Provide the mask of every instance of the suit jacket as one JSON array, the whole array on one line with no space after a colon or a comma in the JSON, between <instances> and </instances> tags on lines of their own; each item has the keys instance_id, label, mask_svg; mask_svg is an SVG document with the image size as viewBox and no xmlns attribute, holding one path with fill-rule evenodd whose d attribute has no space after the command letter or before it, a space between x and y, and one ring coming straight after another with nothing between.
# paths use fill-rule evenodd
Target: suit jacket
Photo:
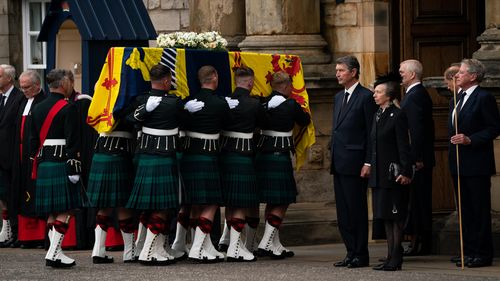
<instances>
[{"instance_id":1,"label":"suit jacket","mask_svg":"<svg viewBox=\"0 0 500 281\"><path fill-rule=\"evenodd\" d=\"M31 178L32 164L30 158L30 148L29 146L31 137L32 115L33 108L39 103L45 99L45 93L42 91L35 96L29 112L23 123L23 113L29 99L23 98L20 104L16 119L16 127L13 166L13 185L16 191L12 192L9 209L11 209L15 214L19 212L24 215L31 216L35 215L34 206L35 185L33 180Z\"/></svg>"},{"instance_id":2,"label":"suit jacket","mask_svg":"<svg viewBox=\"0 0 500 281\"><path fill-rule=\"evenodd\" d=\"M410 155L410 149L408 131L408 121L405 112L393 105L391 105L381 114L378 123L374 117L371 133L372 152L371 169L369 184L371 187L382 188L402 187L397 183L389 180L389 167L390 163L396 163L400 165L401 169L400 174L411 178L411 171L412 159Z\"/></svg>"},{"instance_id":3,"label":"suit jacket","mask_svg":"<svg viewBox=\"0 0 500 281\"><path fill-rule=\"evenodd\" d=\"M16 123L16 119L20 104L24 97L23 93L18 89L14 87L3 109L0 113L0 167L5 170L9 171L12 169L13 161L14 149L15 141Z\"/></svg>"},{"instance_id":4,"label":"suit jacket","mask_svg":"<svg viewBox=\"0 0 500 281\"><path fill-rule=\"evenodd\" d=\"M500 134L500 121L498 109L495 98L489 93L480 87L477 87L462 107L458 115L458 133L462 133L469 137L471 141L471 145L459 145L460 169L460 175L465 176L490 176L496 173L493 144L493 140ZM457 175L456 156L456 145L449 143L449 161L450 171L452 175ZM455 135L455 128L452 122L453 100L450 101L449 128L449 137Z\"/></svg>"},{"instance_id":5,"label":"suit jacket","mask_svg":"<svg viewBox=\"0 0 500 281\"><path fill-rule=\"evenodd\" d=\"M432 167L435 165L434 144L435 135L434 134L434 121L432 116L433 106L430 96L425 88L422 84L418 84L410 89L401 102L401 109L405 112L408 119L408 124L410 132L411 142L411 155L414 162L423 162L425 167Z\"/></svg>"},{"instance_id":6,"label":"suit jacket","mask_svg":"<svg viewBox=\"0 0 500 281\"><path fill-rule=\"evenodd\" d=\"M337 93L334 99L333 123L331 143L331 165L330 174L337 173L347 175L359 175L362 167L366 163L370 163L371 149L369 140L373 117L377 107L374 101L372 92L359 84L352 93L346 108L340 113L344 96L344 91Z\"/></svg>"}]
</instances>

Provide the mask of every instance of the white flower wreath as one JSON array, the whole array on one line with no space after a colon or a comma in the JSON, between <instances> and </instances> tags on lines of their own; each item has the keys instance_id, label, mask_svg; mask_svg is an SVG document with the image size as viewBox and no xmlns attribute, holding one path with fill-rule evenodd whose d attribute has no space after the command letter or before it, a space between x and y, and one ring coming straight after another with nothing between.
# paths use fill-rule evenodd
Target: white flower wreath
<instances>
[{"instance_id":1,"label":"white flower wreath","mask_svg":"<svg viewBox=\"0 0 500 281\"><path fill-rule=\"evenodd\" d=\"M225 49L227 46L227 40L222 37L218 32L214 31L210 31L202 33L188 32L175 32L166 34L164 33L160 34L157 38L157 43L158 47L165 48L174 48L172 47L181 48L210 49Z\"/></svg>"}]
</instances>

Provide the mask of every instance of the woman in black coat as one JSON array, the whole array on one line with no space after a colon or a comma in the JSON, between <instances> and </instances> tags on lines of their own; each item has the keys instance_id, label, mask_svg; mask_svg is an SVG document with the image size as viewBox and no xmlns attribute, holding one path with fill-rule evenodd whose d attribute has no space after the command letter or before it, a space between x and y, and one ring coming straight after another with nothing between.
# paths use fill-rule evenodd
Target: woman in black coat
<instances>
[{"instance_id":1,"label":"woman in black coat","mask_svg":"<svg viewBox=\"0 0 500 281\"><path fill-rule=\"evenodd\" d=\"M399 84L388 76L378 78L375 82L374 99L379 108L374 118L371 135L372 147L371 173L369 182L373 190L373 213L374 219L381 219L384 223L388 246L387 260L382 264L375 266L374 269L378 270L393 271L401 269L402 259L402 243L404 223L408 213L409 183L411 182L412 170L411 164L408 127L406 114L393 104L393 100L399 98L400 92ZM398 165L395 172L390 171L391 163Z\"/></svg>"}]
</instances>

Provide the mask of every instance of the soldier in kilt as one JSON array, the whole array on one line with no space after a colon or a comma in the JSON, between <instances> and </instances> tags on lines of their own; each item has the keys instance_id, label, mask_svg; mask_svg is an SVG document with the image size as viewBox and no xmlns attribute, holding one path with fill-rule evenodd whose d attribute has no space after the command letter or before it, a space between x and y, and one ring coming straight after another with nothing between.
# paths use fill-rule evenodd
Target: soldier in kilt
<instances>
[{"instance_id":1,"label":"soldier in kilt","mask_svg":"<svg viewBox=\"0 0 500 281\"><path fill-rule=\"evenodd\" d=\"M81 164L79 160L80 139L78 131L76 112L72 104L68 104L65 98L69 97L73 90L73 83L70 78L72 74L69 70L55 69L47 74L46 81L49 87L50 93L45 100L39 103L33 110L33 122L30 146L31 156L34 160L32 178L36 179L36 213L41 216L48 216L50 246L45 258L46 265L54 267L70 267L75 265L75 261L67 256L62 252L61 245L68 228L68 223L71 215L71 211L81 206L80 183Z\"/></svg>"},{"instance_id":2,"label":"soldier in kilt","mask_svg":"<svg viewBox=\"0 0 500 281\"><path fill-rule=\"evenodd\" d=\"M133 114L133 119L142 125L142 133L137 145L137 166L135 179L130 198L126 206L128 208L151 212L148 218L146 235L142 250L139 256L139 262L149 265L155 264L164 265L174 262L174 258L180 258L184 253L175 253L163 244L168 240L165 236L167 226L168 210L177 209L179 204L178 191L179 180L177 167L176 152L178 141L180 116L183 110L182 100L178 97L168 93L171 85L172 74L169 68L160 64L152 67L150 71L151 84L152 88L150 94L139 98L139 105Z\"/></svg>"},{"instance_id":3,"label":"soldier in kilt","mask_svg":"<svg viewBox=\"0 0 500 281\"><path fill-rule=\"evenodd\" d=\"M261 203L266 203L265 215L266 221L264 234L258 246L259 255L268 255L274 258L281 258L293 256L292 252L283 247L279 239L279 228L290 203L295 203L297 193L290 153L294 150L292 131L295 125L304 126L308 125L310 121L310 115L302 109L300 105L293 99L289 98L292 92L292 81L290 76L285 72L280 71L273 74L271 84L273 90L267 101L268 116L269 120L262 128L262 133L257 145L258 151L256 158L256 171Z\"/></svg>"},{"instance_id":4,"label":"soldier in kilt","mask_svg":"<svg viewBox=\"0 0 500 281\"><path fill-rule=\"evenodd\" d=\"M245 226L245 219L249 208L258 208L259 202L256 178L253 159L254 153L253 133L257 125L264 123L266 113L258 99L250 96L254 81L254 73L252 69L247 67L240 67L234 72L236 88L231 98L226 98L230 109L230 117L224 127L222 134L220 162L223 195L225 207L226 224L231 230L224 229L224 233L229 233L229 244L227 250L227 261L252 261L256 260L253 254L243 244L241 240L241 233Z\"/></svg>"},{"instance_id":5,"label":"soldier in kilt","mask_svg":"<svg viewBox=\"0 0 500 281\"><path fill-rule=\"evenodd\" d=\"M222 128L224 121L228 119L229 107L225 101L215 93L218 83L218 74L213 66L202 66L197 73L201 86L200 92L191 94L188 102L184 105L187 111L183 117L184 128L186 133L181 168L185 191L185 203L193 205L193 217L198 218L198 222L189 256L192 260L203 262L214 262L224 259L224 255L216 250L210 238L214 217L219 205L223 202L218 162L219 144L219 134ZM192 108L194 102L200 102L204 105L201 110L194 112Z\"/></svg>"},{"instance_id":6,"label":"soldier in kilt","mask_svg":"<svg viewBox=\"0 0 500 281\"><path fill-rule=\"evenodd\" d=\"M119 224L124 244L123 260L125 263L137 261L135 250L135 239L134 234L137 229L133 210L124 208L129 199L134 179L133 152L135 146L133 125L124 118L137 107L135 103L130 104L132 105L112 114L117 123L112 132L104 133L100 133L95 146L90 171L88 183L88 191L90 204L98 210L96 217L95 240L92 255L93 263L97 264L102 263L113 263L113 258L106 255L106 249L105 245L108 227L113 227L111 217L113 209L117 208Z\"/></svg>"}]
</instances>

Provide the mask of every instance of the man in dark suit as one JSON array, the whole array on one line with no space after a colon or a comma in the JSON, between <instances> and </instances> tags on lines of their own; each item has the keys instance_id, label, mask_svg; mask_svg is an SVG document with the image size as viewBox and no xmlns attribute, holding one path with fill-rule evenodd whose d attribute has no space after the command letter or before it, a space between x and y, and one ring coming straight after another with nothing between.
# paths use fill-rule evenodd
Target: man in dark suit
<instances>
[{"instance_id":1,"label":"man in dark suit","mask_svg":"<svg viewBox=\"0 0 500 281\"><path fill-rule=\"evenodd\" d=\"M405 89L405 95L401 103L401 109L407 114L411 141L411 154L416 171L411 187L410 194L410 206L409 221L406 230L408 234L412 235L412 240L410 246L404 251L405 255L425 255L431 253L432 243L432 170L435 165L434 146L434 121L432 115L433 104L429 94L421 83L423 68L421 63L416 60L406 60L401 63L399 71L402 78L402 85Z\"/></svg>"},{"instance_id":2,"label":"man in dark suit","mask_svg":"<svg viewBox=\"0 0 500 281\"><path fill-rule=\"evenodd\" d=\"M16 124L16 117L21 101L24 97L20 90L14 87L14 83L16 75L16 71L14 67L10 65L2 64L0 67L0 144L0 207L2 211L2 229L0 232L0 247L7 247L16 240L16 230L17 226L15 218L15 214L8 215L8 198L11 191L12 169L13 155L15 138Z\"/></svg>"},{"instance_id":3,"label":"man in dark suit","mask_svg":"<svg viewBox=\"0 0 500 281\"><path fill-rule=\"evenodd\" d=\"M347 255L343 260L335 263L335 267L345 267L354 268L368 266L369 262L368 242L367 182L370 172L370 131L374 114L377 108L372 97L373 93L358 82L360 66L355 56L346 56L336 60L336 76L339 83L346 89L336 94L334 103L332 137L331 142L331 172L334 176L334 189L336 201L338 225L342 237L347 250Z\"/></svg>"},{"instance_id":4,"label":"man in dark suit","mask_svg":"<svg viewBox=\"0 0 500 281\"><path fill-rule=\"evenodd\" d=\"M18 214L18 242L11 244L11 248L19 246L23 248L38 247L42 247L45 238L46 230L46 225L45 218L38 217L35 212L35 183L31 178L32 165L30 158L30 149L29 145L32 131L31 128L33 119L31 113L36 104L44 100L45 95L41 87L41 79L37 71L33 70L28 70L19 75L19 86L25 97L21 101L16 118L16 127L12 176L12 190L9 201L9 210L11 215Z\"/></svg>"},{"instance_id":5,"label":"man in dark suit","mask_svg":"<svg viewBox=\"0 0 500 281\"><path fill-rule=\"evenodd\" d=\"M457 87L461 88L455 109L453 99L450 103L449 134L450 138L449 153L449 161L450 169L456 188L458 188L458 178L460 181L461 199L465 263L466 267L480 267L492 265L493 251L491 216L491 176L496 173L493 140L500 134L500 119L496 101L494 96L478 86L485 74L485 66L476 59L464 59L461 63L459 72L455 75ZM459 166L457 167L456 152L458 148ZM457 262L457 266L462 266L461 262Z\"/></svg>"}]
</instances>

